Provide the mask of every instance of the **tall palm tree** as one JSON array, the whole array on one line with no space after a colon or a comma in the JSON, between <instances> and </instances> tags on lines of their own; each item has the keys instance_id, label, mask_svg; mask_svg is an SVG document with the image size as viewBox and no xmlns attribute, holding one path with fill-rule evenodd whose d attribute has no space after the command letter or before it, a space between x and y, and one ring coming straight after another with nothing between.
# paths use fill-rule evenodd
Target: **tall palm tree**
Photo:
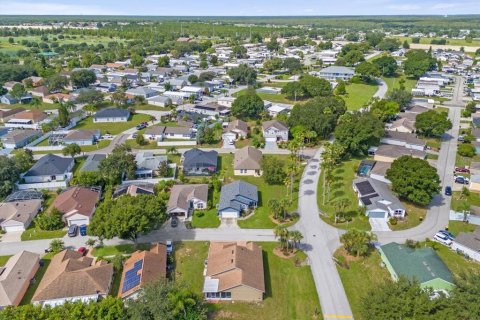
<instances>
[{"instance_id":1,"label":"tall palm tree","mask_svg":"<svg viewBox=\"0 0 480 320\"><path fill-rule=\"evenodd\" d=\"M178 151L176 147L174 146L169 146L166 151L168 153L166 154L178 155Z\"/></svg>"},{"instance_id":2,"label":"tall palm tree","mask_svg":"<svg viewBox=\"0 0 480 320\"><path fill-rule=\"evenodd\" d=\"M288 246L289 232L287 228L283 226L276 226L274 230L275 238L279 238L280 244L282 249L287 250L288 248Z\"/></svg>"},{"instance_id":3,"label":"tall palm tree","mask_svg":"<svg viewBox=\"0 0 480 320\"><path fill-rule=\"evenodd\" d=\"M292 230L294 231L290 231L290 239L293 241L295 249L296 248L298 248L298 246L303 238L303 236L301 232L297 230Z\"/></svg>"},{"instance_id":4,"label":"tall palm tree","mask_svg":"<svg viewBox=\"0 0 480 320\"><path fill-rule=\"evenodd\" d=\"M268 202L268 206L271 210L273 214L275 220L276 219L278 218L278 215L281 209L280 208L280 202L276 199L270 199Z\"/></svg>"}]
</instances>

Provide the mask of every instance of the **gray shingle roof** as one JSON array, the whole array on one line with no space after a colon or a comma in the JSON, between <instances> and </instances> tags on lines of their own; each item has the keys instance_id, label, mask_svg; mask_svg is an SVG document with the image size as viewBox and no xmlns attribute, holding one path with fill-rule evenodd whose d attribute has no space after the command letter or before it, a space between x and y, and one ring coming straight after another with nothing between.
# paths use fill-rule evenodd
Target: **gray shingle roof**
<instances>
[{"instance_id":1,"label":"gray shingle roof","mask_svg":"<svg viewBox=\"0 0 480 320\"><path fill-rule=\"evenodd\" d=\"M85 162L80 170L82 172L92 172L97 171L101 161L106 158L106 154L94 154L88 156Z\"/></svg>"},{"instance_id":2,"label":"gray shingle roof","mask_svg":"<svg viewBox=\"0 0 480 320\"><path fill-rule=\"evenodd\" d=\"M248 199L252 201L258 202L258 191L256 186L241 180L238 180L223 186L221 190L220 201L218 209L219 211L225 209L232 208L242 212L242 207L238 199L240 197Z\"/></svg>"},{"instance_id":3,"label":"gray shingle roof","mask_svg":"<svg viewBox=\"0 0 480 320\"><path fill-rule=\"evenodd\" d=\"M26 176L37 176L56 175L63 174L67 172L69 167L71 166L74 161L72 158L65 158L51 154L49 154L39 159L25 175Z\"/></svg>"},{"instance_id":4,"label":"gray shingle roof","mask_svg":"<svg viewBox=\"0 0 480 320\"><path fill-rule=\"evenodd\" d=\"M128 110L116 108L107 108L109 109L105 109L98 112L94 115L94 118L109 118L124 117L128 117L130 116L130 112Z\"/></svg>"},{"instance_id":5,"label":"gray shingle roof","mask_svg":"<svg viewBox=\"0 0 480 320\"><path fill-rule=\"evenodd\" d=\"M213 166L217 167L218 152L213 150L211 151L205 151L195 148L185 152L183 155L184 159L183 162L183 166L188 168L189 167L195 167L199 165L205 167L209 166Z\"/></svg>"}]
</instances>

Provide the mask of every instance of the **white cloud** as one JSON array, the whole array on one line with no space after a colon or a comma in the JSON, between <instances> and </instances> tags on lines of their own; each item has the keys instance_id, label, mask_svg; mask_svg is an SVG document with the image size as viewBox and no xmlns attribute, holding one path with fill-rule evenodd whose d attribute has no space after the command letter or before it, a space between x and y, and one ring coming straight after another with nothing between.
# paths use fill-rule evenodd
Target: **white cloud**
<instances>
[{"instance_id":1,"label":"white cloud","mask_svg":"<svg viewBox=\"0 0 480 320\"><path fill-rule=\"evenodd\" d=\"M35 2L13 1L2 1L0 3L0 12L3 14L22 14L45 15L102 15L121 14L123 13L114 10L96 5L86 4L87 5L75 4L69 4L50 2Z\"/></svg>"},{"instance_id":2,"label":"white cloud","mask_svg":"<svg viewBox=\"0 0 480 320\"><path fill-rule=\"evenodd\" d=\"M389 4L388 9L399 11L417 11L421 9L421 7L420 5L410 4L403 4L399 5L390 5Z\"/></svg>"}]
</instances>

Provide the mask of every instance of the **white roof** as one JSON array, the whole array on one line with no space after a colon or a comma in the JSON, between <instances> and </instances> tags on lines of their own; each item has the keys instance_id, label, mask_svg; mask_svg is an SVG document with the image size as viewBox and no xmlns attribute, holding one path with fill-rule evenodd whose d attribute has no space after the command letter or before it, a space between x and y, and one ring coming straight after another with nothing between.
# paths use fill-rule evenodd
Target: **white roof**
<instances>
[{"instance_id":1,"label":"white roof","mask_svg":"<svg viewBox=\"0 0 480 320\"><path fill-rule=\"evenodd\" d=\"M203 290L204 293L209 292L218 292L219 284L219 279L213 279L210 277L205 277L205 280Z\"/></svg>"},{"instance_id":2,"label":"white roof","mask_svg":"<svg viewBox=\"0 0 480 320\"><path fill-rule=\"evenodd\" d=\"M280 112L287 109L288 108L278 105L274 105L267 109L270 111L275 112Z\"/></svg>"},{"instance_id":3,"label":"white roof","mask_svg":"<svg viewBox=\"0 0 480 320\"><path fill-rule=\"evenodd\" d=\"M198 93L203 91L202 88L190 86L186 86L182 88L181 91L186 92L194 93Z\"/></svg>"}]
</instances>

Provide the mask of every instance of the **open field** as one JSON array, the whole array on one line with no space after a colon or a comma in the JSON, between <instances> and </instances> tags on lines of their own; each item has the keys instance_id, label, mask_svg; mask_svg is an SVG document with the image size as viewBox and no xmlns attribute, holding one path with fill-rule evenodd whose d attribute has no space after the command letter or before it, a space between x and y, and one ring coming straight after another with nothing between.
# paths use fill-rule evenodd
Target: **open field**
<instances>
[{"instance_id":1,"label":"open field","mask_svg":"<svg viewBox=\"0 0 480 320\"><path fill-rule=\"evenodd\" d=\"M88 117L77 124L76 129L82 129L86 130L93 129L100 129L102 134L109 133L113 135L119 134L127 130L135 127L142 122L146 122L150 121L150 116L145 114L136 114L131 116L130 120L126 122L104 123L93 123L93 117Z\"/></svg>"},{"instance_id":2,"label":"open field","mask_svg":"<svg viewBox=\"0 0 480 320\"><path fill-rule=\"evenodd\" d=\"M341 97L345 100L345 102L348 110L357 110L367 105L367 104L376 92L378 88L378 85L374 85L359 83L361 84L353 83L347 85L346 88L347 94Z\"/></svg>"},{"instance_id":3,"label":"open field","mask_svg":"<svg viewBox=\"0 0 480 320\"><path fill-rule=\"evenodd\" d=\"M384 80L388 87L388 89L387 93L391 92L394 89L399 89L400 87L400 79L404 79L405 81L404 85L406 91L411 92L411 89L415 87L417 81L414 79L409 78L403 75L395 77L382 77L382 80Z\"/></svg>"}]
</instances>

